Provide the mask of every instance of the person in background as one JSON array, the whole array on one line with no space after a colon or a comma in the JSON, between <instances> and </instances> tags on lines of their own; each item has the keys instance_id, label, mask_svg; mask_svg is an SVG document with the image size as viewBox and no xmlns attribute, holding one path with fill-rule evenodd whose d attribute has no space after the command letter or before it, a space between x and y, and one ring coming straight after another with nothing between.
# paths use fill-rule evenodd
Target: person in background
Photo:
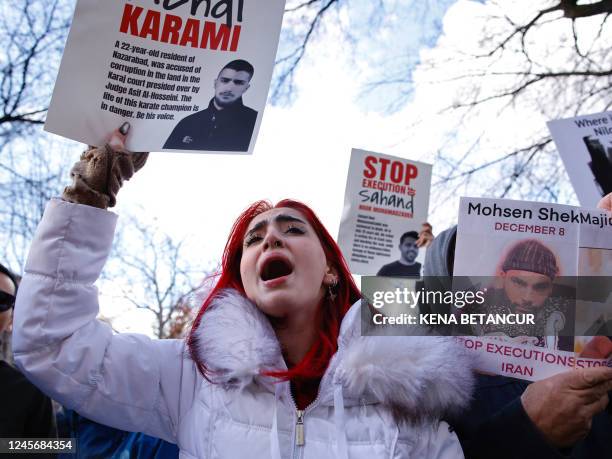
<instances>
[{"instance_id":1,"label":"person in background","mask_svg":"<svg viewBox=\"0 0 612 459\"><path fill-rule=\"evenodd\" d=\"M58 423L58 434L64 438L75 438L78 446L76 454L72 453L59 453L57 459L122 459L126 458L135 459L177 459L179 455L178 447L174 444L137 432L129 432L113 428L88 419L69 409L63 409L61 419Z\"/></svg>"},{"instance_id":2,"label":"person in background","mask_svg":"<svg viewBox=\"0 0 612 459\"><path fill-rule=\"evenodd\" d=\"M56 438L56 433L53 410L51 400L25 378L24 375L4 360L0 360L0 438ZM12 316L18 284L17 278L8 268L0 264L0 334L11 329L12 325ZM55 457L51 456L39 455L36 457Z\"/></svg>"}]
</instances>

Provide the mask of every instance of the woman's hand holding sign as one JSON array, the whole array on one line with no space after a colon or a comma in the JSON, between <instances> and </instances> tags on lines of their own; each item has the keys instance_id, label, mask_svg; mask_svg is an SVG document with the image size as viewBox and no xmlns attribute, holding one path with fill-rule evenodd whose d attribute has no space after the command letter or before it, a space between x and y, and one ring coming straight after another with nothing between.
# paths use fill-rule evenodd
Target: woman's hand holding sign
<instances>
[{"instance_id":1,"label":"woman's hand holding sign","mask_svg":"<svg viewBox=\"0 0 612 459\"><path fill-rule=\"evenodd\" d=\"M81 156L80 160L72 167L71 174L73 184L65 188L63 195L64 200L75 203L83 204L104 209L116 205L116 196L124 181L129 180L136 171L143 167L148 157L148 153L133 153L125 150L125 140L129 131L130 125L126 122L117 130L113 132L108 143L101 147L89 147Z\"/></svg>"}]
</instances>

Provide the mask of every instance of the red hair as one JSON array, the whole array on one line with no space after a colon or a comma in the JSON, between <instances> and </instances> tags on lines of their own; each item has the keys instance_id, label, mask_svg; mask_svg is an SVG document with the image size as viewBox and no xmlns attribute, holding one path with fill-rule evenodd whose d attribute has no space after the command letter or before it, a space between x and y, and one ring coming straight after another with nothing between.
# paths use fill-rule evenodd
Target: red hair
<instances>
[{"instance_id":1,"label":"red hair","mask_svg":"<svg viewBox=\"0 0 612 459\"><path fill-rule=\"evenodd\" d=\"M316 233L322 246L327 262L337 270L338 282L334 292L336 296L333 301L326 294L317 310L316 319L316 330L317 338L304 358L289 370L268 372L265 374L285 380L297 381L321 377L325 371L331 358L337 350L337 340L342 319L352 304L360 298L360 293L350 273L339 247L312 210L301 202L285 199L273 206L269 201L261 200L252 204L238 217L232 228L222 256L221 267L216 284L204 301L196 317L187 341L190 354L197 366L199 372L207 379L207 366L197 358L194 343L194 334L203 318L208 307L213 299L221 289L233 288L245 296L240 270L244 236L250 223L257 215L274 208L290 208L298 211L305 217Z\"/></svg>"}]
</instances>

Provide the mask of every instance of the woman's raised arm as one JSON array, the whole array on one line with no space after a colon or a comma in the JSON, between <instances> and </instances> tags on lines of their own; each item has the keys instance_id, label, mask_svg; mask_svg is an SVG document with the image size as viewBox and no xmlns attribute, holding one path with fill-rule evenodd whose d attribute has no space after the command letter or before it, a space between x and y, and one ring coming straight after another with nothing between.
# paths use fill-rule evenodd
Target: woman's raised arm
<instances>
[{"instance_id":1,"label":"woman's raised arm","mask_svg":"<svg viewBox=\"0 0 612 459\"><path fill-rule=\"evenodd\" d=\"M178 340L152 340L145 336L133 334L114 334L108 325L95 319L99 311L97 289L94 285L110 252L117 216L92 204L112 204L120 185L137 169L128 153L110 145L101 148L89 149L72 170L74 184L66 190L69 200L54 199L48 204L33 241L27 261L15 308L13 346L16 363L32 382L57 401L98 422L129 431L140 431L176 443L176 434L181 411L191 405L194 390L196 370L189 360L184 359L184 343ZM74 203L88 201L86 205Z\"/></svg>"}]
</instances>

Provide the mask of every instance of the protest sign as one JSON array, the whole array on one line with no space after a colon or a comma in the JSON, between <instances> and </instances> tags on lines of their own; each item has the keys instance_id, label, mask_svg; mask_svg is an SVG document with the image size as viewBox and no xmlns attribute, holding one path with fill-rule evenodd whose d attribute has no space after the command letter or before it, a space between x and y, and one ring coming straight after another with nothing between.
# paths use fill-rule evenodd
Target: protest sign
<instances>
[{"instance_id":1,"label":"protest sign","mask_svg":"<svg viewBox=\"0 0 612 459\"><path fill-rule=\"evenodd\" d=\"M106 2L95 0L78 0L45 125L45 130L91 145L102 145L112 131L128 120L132 128L126 147L133 151L176 150L251 154L254 146L266 101L276 54L285 0L259 2L246 0L117 0Z\"/></svg>"},{"instance_id":2,"label":"protest sign","mask_svg":"<svg viewBox=\"0 0 612 459\"><path fill-rule=\"evenodd\" d=\"M579 312L587 318L593 315L585 312L588 305L578 302L581 274L593 274L580 267L579 258L587 256L583 252L587 246L596 251L595 258L605 265L604 271L612 269L611 251L600 246L612 242L612 218L603 211L592 211L577 207L554 204L494 199L461 198L455 254L454 276L491 276L491 285L474 285L474 288L485 292L484 302L477 307L456 309L455 314L471 314L478 313L495 314L496 320L475 331L478 336L461 338L462 343L477 355L477 367L483 371L530 380L538 380L572 368L608 365L605 356L586 355L582 349L593 339L609 339L603 336L580 339L576 337ZM533 320L531 324L508 325L503 318L515 314L528 314ZM600 300L605 304L611 290L608 281ZM592 293L592 283L585 289Z\"/></svg>"},{"instance_id":3,"label":"protest sign","mask_svg":"<svg viewBox=\"0 0 612 459\"><path fill-rule=\"evenodd\" d=\"M602 196L612 192L612 112L605 112L596 114L580 116L572 118L549 121L548 126L565 166L574 189L582 206L594 208Z\"/></svg>"},{"instance_id":4,"label":"protest sign","mask_svg":"<svg viewBox=\"0 0 612 459\"><path fill-rule=\"evenodd\" d=\"M353 149L350 162L346 185L344 207L339 232L338 243L352 273L360 275L377 275L393 277L420 276L424 250L419 250L414 243L423 223L427 221L431 178L431 165L402 158L357 149Z\"/></svg>"}]
</instances>

